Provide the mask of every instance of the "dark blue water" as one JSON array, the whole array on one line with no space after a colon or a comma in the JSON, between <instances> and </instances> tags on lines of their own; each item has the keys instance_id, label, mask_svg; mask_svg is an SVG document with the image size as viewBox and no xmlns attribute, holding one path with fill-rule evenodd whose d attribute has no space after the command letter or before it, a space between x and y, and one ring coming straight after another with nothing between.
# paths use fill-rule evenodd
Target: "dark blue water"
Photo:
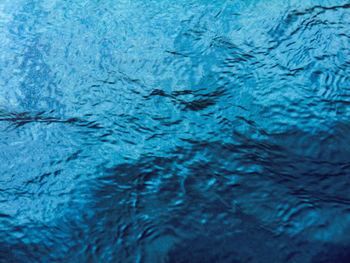
<instances>
[{"instance_id":1,"label":"dark blue water","mask_svg":"<svg viewBox=\"0 0 350 263\"><path fill-rule=\"evenodd\" d=\"M0 262L319 262L350 262L350 5L349 1L303 0L186 0L114 0L1 0L0 5Z\"/></svg>"}]
</instances>

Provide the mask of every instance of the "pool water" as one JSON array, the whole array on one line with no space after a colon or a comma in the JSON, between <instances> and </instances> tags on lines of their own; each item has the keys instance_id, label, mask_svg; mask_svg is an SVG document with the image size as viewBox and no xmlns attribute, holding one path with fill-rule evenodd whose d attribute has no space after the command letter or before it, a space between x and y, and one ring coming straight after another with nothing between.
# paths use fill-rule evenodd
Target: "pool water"
<instances>
[{"instance_id":1,"label":"pool water","mask_svg":"<svg viewBox=\"0 0 350 263\"><path fill-rule=\"evenodd\" d=\"M350 262L350 5L348 1L304 0L186 0L78 0L2 0L0 4L0 262L297 262Z\"/></svg>"}]
</instances>

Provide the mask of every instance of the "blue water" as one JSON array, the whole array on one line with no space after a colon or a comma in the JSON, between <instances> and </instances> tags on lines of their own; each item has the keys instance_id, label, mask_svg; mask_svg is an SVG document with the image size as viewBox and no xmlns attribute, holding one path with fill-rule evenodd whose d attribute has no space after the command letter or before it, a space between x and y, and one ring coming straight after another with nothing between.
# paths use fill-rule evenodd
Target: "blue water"
<instances>
[{"instance_id":1,"label":"blue water","mask_svg":"<svg viewBox=\"0 0 350 263\"><path fill-rule=\"evenodd\" d=\"M0 5L0 262L151 262L350 262L350 5L349 1L303 0L176 0L66 0L1 0Z\"/></svg>"}]
</instances>

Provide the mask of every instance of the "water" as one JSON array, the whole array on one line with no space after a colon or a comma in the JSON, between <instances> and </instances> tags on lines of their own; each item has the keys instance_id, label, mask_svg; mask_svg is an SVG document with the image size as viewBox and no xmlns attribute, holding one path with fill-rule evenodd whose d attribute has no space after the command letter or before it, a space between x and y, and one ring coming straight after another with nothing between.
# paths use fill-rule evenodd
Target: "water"
<instances>
[{"instance_id":1,"label":"water","mask_svg":"<svg viewBox=\"0 0 350 263\"><path fill-rule=\"evenodd\" d=\"M36 0L2 0L0 7L0 262L350 262L350 121L350 6L347 1L305 0L276 1L240 0L186 0L133 1L92 0L88 1Z\"/></svg>"}]
</instances>

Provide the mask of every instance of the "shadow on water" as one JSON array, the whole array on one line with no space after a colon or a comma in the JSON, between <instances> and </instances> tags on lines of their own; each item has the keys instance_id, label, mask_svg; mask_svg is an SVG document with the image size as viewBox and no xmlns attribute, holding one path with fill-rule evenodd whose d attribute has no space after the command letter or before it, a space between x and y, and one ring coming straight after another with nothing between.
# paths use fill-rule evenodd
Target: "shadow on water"
<instances>
[{"instance_id":1,"label":"shadow on water","mask_svg":"<svg viewBox=\"0 0 350 263\"><path fill-rule=\"evenodd\" d=\"M242 139L234 144L225 144L210 142L192 142L186 147L176 147L169 155L177 158L145 156L132 163L125 163L110 168L100 167L99 177L92 179L88 196L86 188L70 193L77 196L81 195L87 198L83 205L73 204L63 217L57 217L42 237L44 225L13 226L10 231L26 238L16 238L9 233L1 236L10 243L1 243L0 257L3 262L50 261L85 262L102 260L108 262L188 262L189 257L192 262L345 262L350 256L345 244L349 244L349 238L343 234L348 231L349 198L343 190L344 184L337 185L338 180L347 180L350 167L346 162L334 163L332 149L323 153L323 158L302 155L288 144L288 138L298 141L306 136L302 131L293 131L275 137L271 135L268 141L253 140L248 138ZM1 221L4 225L12 219L4 216ZM317 140L312 136L309 142ZM346 149L341 154L347 154Z\"/></svg>"},{"instance_id":2,"label":"shadow on water","mask_svg":"<svg viewBox=\"0 0 350 263\"><path fill-rule=\"evenodd\" d=\"M85 243L90 243L83 255L109 260L126 259L145 262L192 262L345 262L349 255L345 248L350 240L342 234L348 231L349 196L340 196L337 189L322 186L322 170L332 180L346 179L350 169L348 164L343 164L343 171L338 175L336 169L342 164L329 162L324 168L323 160L308 160L303 171L309 170L308 174L302 173L298 170L278 172L277 167L285 167L288 162L300 167L297 154L290 151L283 152L286 138L279 144L263 145L258 141L246 141L240 145L224 145L217 143L197 143L188 148L178 148L171 153L179 158L144 157L131 164L122 164L112 168L103 169L89 204L90 219L83 222L87 228ZM246 161L256 159L254 166L247 165L242 168ZM327 165L333 166L334 174L330 173L331 169Z\"/></svg>"}]
</instances>

